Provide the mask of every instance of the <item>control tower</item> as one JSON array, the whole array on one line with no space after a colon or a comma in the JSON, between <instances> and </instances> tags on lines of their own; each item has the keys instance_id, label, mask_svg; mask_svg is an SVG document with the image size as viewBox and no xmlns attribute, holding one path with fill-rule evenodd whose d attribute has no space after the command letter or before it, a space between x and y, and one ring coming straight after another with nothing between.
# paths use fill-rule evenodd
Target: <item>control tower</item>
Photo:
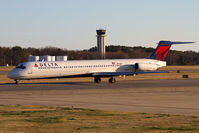
<instances>
[{"instance_id":1,"label":"control tower","mask_svg":"<svg viewBox=\"0 0 199 133\"><path fill-rule=\"evenodd\" d=\"M102 54L101 55L101 58L104 59L105 59L105 51L106 53L105 46L105 36L106 30L104 29L98 29L97 31L96 29L97 35L97 49L98 53Z\"/></svg>"}]
</instances>

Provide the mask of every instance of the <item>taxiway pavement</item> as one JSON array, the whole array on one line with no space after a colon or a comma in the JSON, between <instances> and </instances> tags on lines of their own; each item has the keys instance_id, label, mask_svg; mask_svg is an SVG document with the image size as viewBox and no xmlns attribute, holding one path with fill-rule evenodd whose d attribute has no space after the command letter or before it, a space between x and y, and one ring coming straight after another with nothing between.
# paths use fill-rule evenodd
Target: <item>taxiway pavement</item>
<instances>
[{"instance_id":1,"label":"taxiway pavement","mask_svg":"<svg viewBox=\"0 0 199 133\"><path fill-rule=\"evenodd\" d=\"M199 79L184 79L180 80L145 80L119 81L114 84L104 83L97 84L89 82L77 82L55 83L26 83L17 85L11 84L0 84L0 104L10 104L33 105L56 106L62 106L82 108L99 109L105 110L137 112L142 112L161 113L172 114L195 115L199 115Z\"/></svg>"}]
</instances>

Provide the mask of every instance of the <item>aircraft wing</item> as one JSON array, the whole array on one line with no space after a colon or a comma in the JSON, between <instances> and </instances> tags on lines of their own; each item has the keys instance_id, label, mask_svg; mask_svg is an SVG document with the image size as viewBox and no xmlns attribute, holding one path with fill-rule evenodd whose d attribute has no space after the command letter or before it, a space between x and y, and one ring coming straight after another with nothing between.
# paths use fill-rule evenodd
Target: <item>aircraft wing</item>
<instances>
[{"instance_id":1,"label":"aircraft wing","mask_svg":"<svg viewBox=\"0 0 199 133\"><path fill-rule=\"evenodd\" d=\"M39 79L45 79L60 78L66 78L81 77L98 77L96 76L103 77L109 77L113 76L128 75L135 75L140 74L155 73L165 73L163 72L158 71L156 72L91 72L84 74L75 75L67 76L62 76L50 77L36 78Z\"/></svg>"},{"instance_id":2,"label":"aircraft wing","mask_svg":"<svg viewBox=\"0 0 199 133\"><path fill-rule=\"evenodd\" d=\"M133 75L141 74L145 74L149 73L147 74L152 73L165 73L161 71L156 71L158 72L96 72L92 74L92 76L107 77L113 76L128 75Z\"/></svg>"}]
</instances>

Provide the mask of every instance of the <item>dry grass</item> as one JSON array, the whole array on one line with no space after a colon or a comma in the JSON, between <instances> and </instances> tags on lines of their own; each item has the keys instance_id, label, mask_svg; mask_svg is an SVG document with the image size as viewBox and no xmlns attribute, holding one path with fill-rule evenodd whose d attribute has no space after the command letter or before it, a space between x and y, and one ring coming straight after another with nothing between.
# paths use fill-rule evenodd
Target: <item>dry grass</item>
<instances>
[{"instance_id":1,"label":"dry grass","mask_svg":"<svg viewBox=\"0 0 199 133\"><path fill-rule=\"evenodd\" d=\"M163 67L159 70L199 70L199 65L195 65L191 66L169 66Z\"/></svg>"},{"instance_id":2,"label":"dry grass","mask_svg":"<svg viewBox=\"0 0 199 133\"><path fill-rule=\"evenodd\" d=\"M2 66L0 67L0 71L9 71L15 67L13 66L8 66L10 67Z\"/></svg>"},{"instance_id":3,"label":"dry grass","mask_svg":"<svg viewBox=\"0 0 199 133\"><path fill-rule=\"evenodd\" d=\"M72 108L60 107L55 107L33 106L22 106L0 105L0 133L12 133L18 132L22 133L45 132L51 133L68 132L88 132L92 133L97 132L115 132L119 133L140 132L154 133L165 132L199 132L199 116L188 116L176 115L162 114L140 113L134 113L114 112L97 110Z\"/></svg>"}]
</instances>

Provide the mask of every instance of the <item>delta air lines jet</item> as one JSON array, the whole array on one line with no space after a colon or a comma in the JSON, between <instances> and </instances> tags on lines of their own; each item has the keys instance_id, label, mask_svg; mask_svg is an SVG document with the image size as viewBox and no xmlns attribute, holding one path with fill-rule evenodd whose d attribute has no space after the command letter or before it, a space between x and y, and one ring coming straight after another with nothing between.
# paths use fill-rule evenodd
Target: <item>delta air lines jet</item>
<instances>
[{"instance_id":1,"label":"delta air lines jet","mask_svg":"<svg viewBox=\"0 0 199 133\"><path fill-rule=\"evenodd\" d=\"M155 71L164 66L166 66L166 62L165 60L171 46L171 45L175 44L179 44L194 43L192 42L178 42L164 41L160 41L157 47L153 53L147 58L139 59L117 59L95 60L79 60L63 61L45 62L47 61L41 62L27 62L21 63L18 65L12 70L7 74L8 78L14 79L17 85L19 80L42 79L58 78L77 77L94 77L94 81L95 83L99 83L100 82L102 77L110 77L109 79L109 83L113 83L117 81L115 80L114 76L127 75L141 74L148 73L155 73Z\"/></svg>"}]
</instances>

